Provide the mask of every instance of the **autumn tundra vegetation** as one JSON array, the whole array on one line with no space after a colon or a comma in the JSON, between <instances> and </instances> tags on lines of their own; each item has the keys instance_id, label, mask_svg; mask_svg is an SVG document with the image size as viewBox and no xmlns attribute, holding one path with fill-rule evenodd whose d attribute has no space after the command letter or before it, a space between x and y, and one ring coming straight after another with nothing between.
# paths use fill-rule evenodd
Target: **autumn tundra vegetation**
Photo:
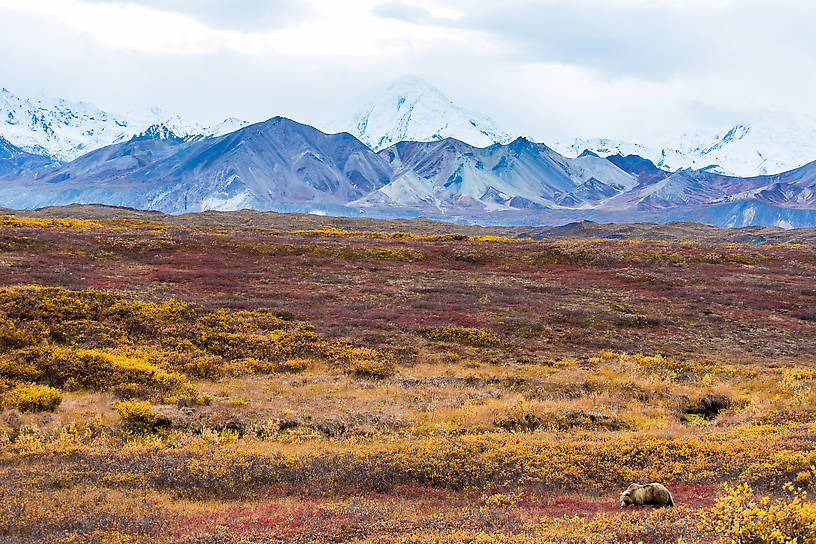
<instances>
[{"instance_id":1,"label":"autumn tundra vegetation","mask_svg":"<svg viewBox=\"0 0 816 544\"><path fill-rule=\"evenodd\" d=\"M374 221L239 212L165 216L112 208L78 207L7 213L0 225L0 541L18 543L351 543L357 544L728 543L816 543L816 251L814 230L724 230L688 224L485 229L424 221ZM633 482L659 482L669 488L674 508L621 507L621 492Z\"/></svg>"}]
</instances>

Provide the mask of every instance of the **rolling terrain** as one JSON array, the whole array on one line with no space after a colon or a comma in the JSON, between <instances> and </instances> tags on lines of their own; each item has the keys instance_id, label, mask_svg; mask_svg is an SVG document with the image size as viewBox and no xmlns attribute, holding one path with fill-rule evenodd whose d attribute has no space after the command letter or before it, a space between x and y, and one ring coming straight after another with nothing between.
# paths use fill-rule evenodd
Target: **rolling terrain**
<instances>
[{"instance_id":1,"label":"rolling terrain","mask_svg":"<svg viewBox=\"0 0 816 544\"><path fill-rule=\"evenodd\" d=\"M560 227L476 227L414 219L395 221L250 211L168 214L97 206L74 206L0 215L0 517L0 538L18 543L123 542L146 544L246 543L525 544L624 542L712 542L735 529L816 539L813 495L816 316L814 229L723 229L691 223L611 225L577 223ZM673 491L675 508L619 508L618 493L633 481L661 481Z\"/></svg>"}]
</instances>

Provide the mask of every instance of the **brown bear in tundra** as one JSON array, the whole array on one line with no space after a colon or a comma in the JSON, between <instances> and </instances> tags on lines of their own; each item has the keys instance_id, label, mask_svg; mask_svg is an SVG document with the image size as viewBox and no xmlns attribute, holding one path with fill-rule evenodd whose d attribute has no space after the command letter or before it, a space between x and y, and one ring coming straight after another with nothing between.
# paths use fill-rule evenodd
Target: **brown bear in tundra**
<instances>
[{"instance_id":1,"label":"brown bear in tundra","mask_svg":"<svg viewBox=\"0 0 816 544\"><path fill-rule=\"evenodd\" d=\"M631 505L653 505L659 507L670 506L674 506L673 498L670 492L666 487L659 483L653 483L642 485L637 483L633 483L625 490L620 495L620 505L622 508Z\"/></svg>"}]
</instances>

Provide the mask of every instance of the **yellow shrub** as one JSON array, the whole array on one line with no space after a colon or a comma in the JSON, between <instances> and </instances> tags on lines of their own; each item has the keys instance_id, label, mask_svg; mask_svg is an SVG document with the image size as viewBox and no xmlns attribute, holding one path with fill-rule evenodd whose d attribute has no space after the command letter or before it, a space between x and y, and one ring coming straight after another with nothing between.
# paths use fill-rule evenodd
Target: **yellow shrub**
<instances>
[{"instance_id":1,"label":"yellow shrub","mask_svg":"<svg viewBox=\"0 0 816 544\"><path fill-rule=\"evenodd\" d=\"M807 485L810 480L799 477L800 473L809 471L812 466L816 465L816 451L799 451L784 450L775 452L766 458L748 465L740 476L741 480L755 486L772 487L779 485L779 483L793 479L803 486Z\"/></svg>"},{"instance_id":2,"label":"yellow shrub","mask_svg":"<svg viewBox=\"0 0 816 544\"><path fill-rule=\"evenodd\" d=\"M393 365L388 362L380 360L362 359L360 360L355 360L347 371L355 376L369 378L380 379L390 376L394 371Z\"/></svg>"},{"instance_id":3,"label":"yellow shrub","mask_svg":"<svg viewBox=\"0 0 816 544\"><path fill-rule=\"evenodd\" d=\"M725 487L727 492L704 517L703 526L722 538L717 543L724 544L816 544L816 503L806 501L804 492L796 492L791 500L778 499L772 500L766 496L757 500L751 487L745 483L734 488Z\"/></svg>"},{"instance_id":4,"label":"yellow shrub","mask_svg":"<svg viewBox=\"0 0 816 544\"><path fill-rule=\"evenodd\" d=\"M468 235L457 233L450 233L448 234L442 234L430 235L426 238L430 240L443 241L465 241L471 239Z\"/></svg>"},{"instance_id":5,"label":"yellow shrub","mask_svg":"<svg viewBox=\"0 0 816 544\"><path fill-rule=\"evenodd\" d=\"M0 217L0 227L25 228L49 228L53 227L72 228L86 229L91 228L100 228L104 225L95 221L67 218L58 218L54 219L42 218L20 217L6 215Z\"/></svg>"},{"instance_id":6,"label":"yellow shrub","mask_svg":"<svg viewBox=\"0 0 816 544\"><path fill-rule=\"evenodd\" d=\"M431 340L446 342L452 342L475 347L491 347L500 345L503 343L500 337L492 332L475 328L453 327L432 327L420 330L421 335Z\"/></svg>"},{"instance_id":7,"label":"yellow shrub","mask_svg":"<svg viewBox=\"0 0 816 544\"><path fill-rule=\"evenodd\" d=\"M332 247L316 246L312 252L318 255L332 256L351 261L362 260L402 261L413 262L421 260L425 257L422 252L414 249L406 248L366 247L342 247L338 248Z\"/></svg>"},{"instance_id":8,"label":"yellow shrub","mask_svg":"<svg viewBox=\"0 0 816 544\"><path fill-rule=\"evenodd\" d=\"M45 376L55 378L59 383L64 383L72 377L83 386L93 390L108 389L116 385L132 383L167 390L175 389L187 383L183 374L162 369L142 358L114 354L99 350L74 350L66 348L55 348L50 352L43 352L40 364Z\"/></svg>"},{"instance_id":9,"label":"yellow shrub","mask_svg":"<svg viewBox=\"0 0 816 544\"><path fill-rule=\"evenodd\" d=\"M0 312L0 349L12 349L21 348L31 343L33 339L27 334L17 328L13 320L9 319L4 313Z\"/></svg>"},{"instance_id":10,"label":"yellow shrub","mask_svg":"<svg viewBox=\"0 0 816 544\"><path fill-rule=\"evenodd\" d=\"M516 505L521 495L520 493L498 493L491 495L482 497L486 507L507 507Z\"/></svg>"},{"instance_id":11,"label":"yellow shrub","mask_svg":"<svg viewBox=\"0 0 816 544\"><path fill-rule=\"evenodd\" d=\"M54 411L62 400L62 393L57 389L46 385L30 384L19 386L10 392L11 398L21 411Z\"/></svg>"},{"instance_id":12,"label":"yellow shrub","mask_svg":"<svg viewBox=\"0 0 816 544\"><path fill-rule=\"evenodd\" d=\"M275 371L285 373L298 373L303 372L311 366L311 362L309 359L301 358L296 358L294 359L289 359L275 366Z\"/></svg>"},{"instance_id":13,"label":"yellow shrub","mask_svg":"<svg viewBox=\"0 0 816 544\"><path fill-rule=\"evenodd\" d=\"M144 401L134 401L130 400L117 402L113 408L120 416L128 429L134 431L142 433L151 433L157 430L159 419L159 414L155 412L149 403Z\"/></svg>"},{"instance_id":14,"label":"yellow shrub","mask_svg":"<svg viewBox=\"0 0 816 544\"><path fill-rule=\"evenodd\" d=\"M477 240L484 242L497 242L501 243L514 242L529 242L533 240L529 238L511 238L502 236L486 235L476 237Z\"/></svg>"}]
</instances>

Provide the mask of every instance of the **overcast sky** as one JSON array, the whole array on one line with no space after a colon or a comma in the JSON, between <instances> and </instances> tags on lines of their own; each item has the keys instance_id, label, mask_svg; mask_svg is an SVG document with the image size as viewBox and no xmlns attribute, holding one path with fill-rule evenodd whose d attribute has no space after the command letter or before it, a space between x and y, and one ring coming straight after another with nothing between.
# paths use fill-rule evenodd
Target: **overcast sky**
<instances>
[{"instance_id":1,"label":"overcast sky","mask_svg":"<svg viewBox=\"0 0 816 544\"><path fill-rule=\"evenodd\" d=\"M320 126L349 115L391 79L407 73L421 76L463 106L490 115L507 131L548 141L578 136L653 139L695 129L724 125L760 109L816 115L816 2L809 0L151 0L0 0L0 86L24 96L44 95L86 100L116 113L155 105L205 123L235 116L256 122L278 114Z\"/></svg>"}]
</instances>

